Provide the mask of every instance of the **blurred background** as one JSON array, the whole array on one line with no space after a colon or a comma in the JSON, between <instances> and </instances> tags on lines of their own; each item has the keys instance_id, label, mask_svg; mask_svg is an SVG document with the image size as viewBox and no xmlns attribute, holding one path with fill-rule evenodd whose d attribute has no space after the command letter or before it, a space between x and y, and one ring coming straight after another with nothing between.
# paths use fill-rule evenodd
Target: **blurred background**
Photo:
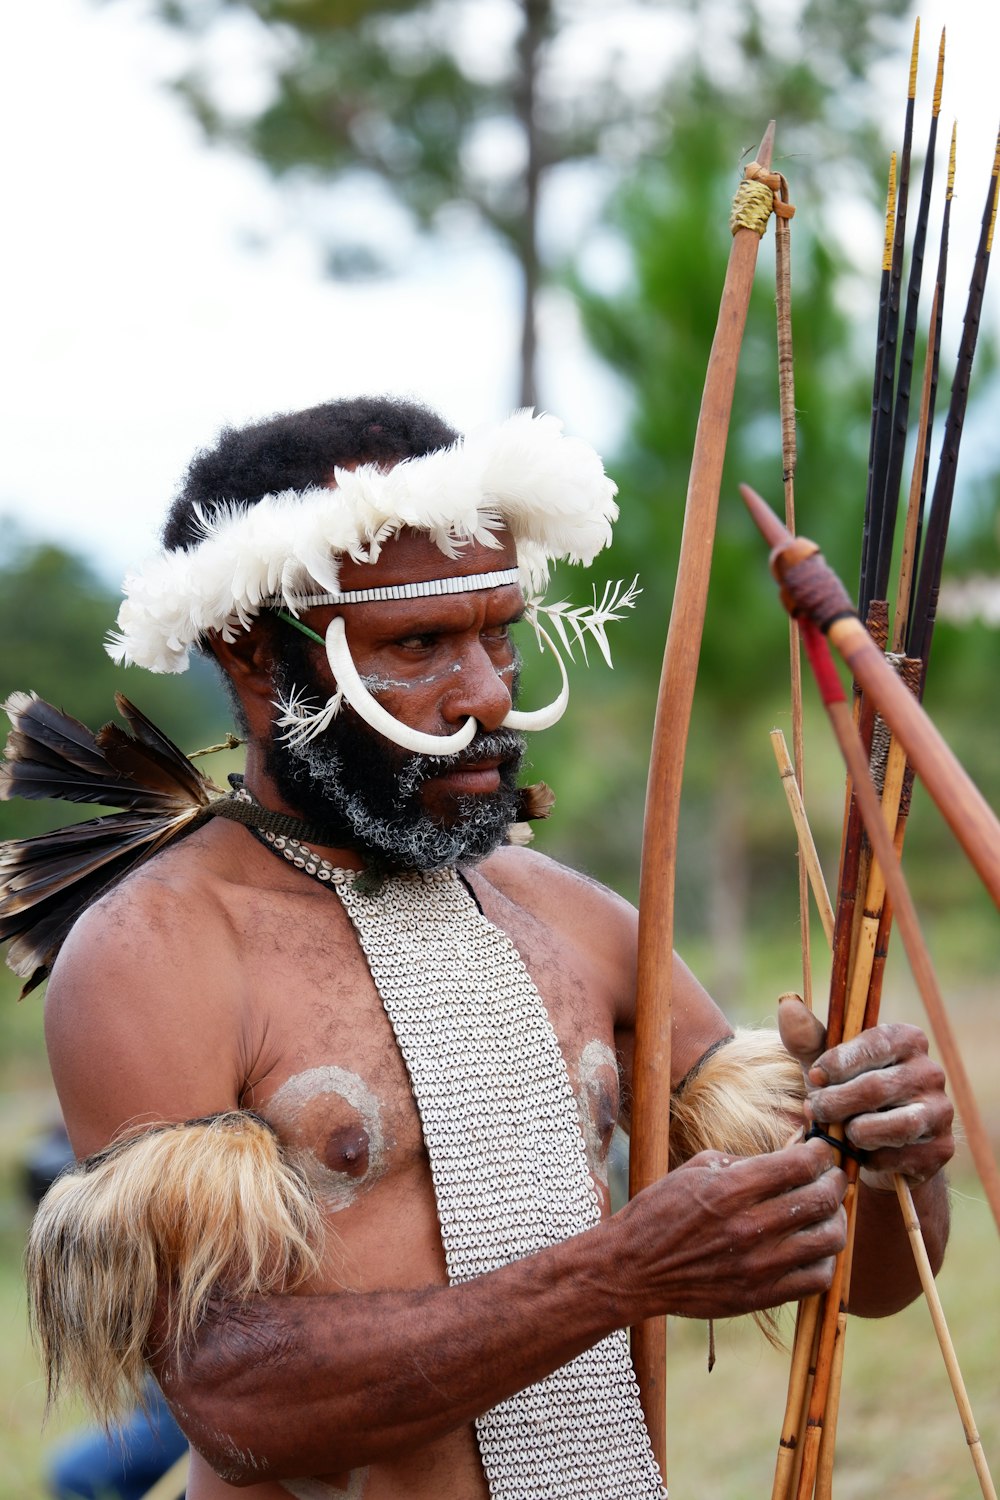
<instances>
[{"instance_id":1,"label":"blurred background","mask_svg":"<svg viewBox=\"0 0 1000 1500\"><path fill-rule=\"evenodd\" d=\"M0 8L0 117L7 146L0 485L0 689L34 688L93 727L110 717L118 686L187 750L222 739L229 712L207 669L176 680L115 669L101 650L125 569L156 547L159 521L191 455L224 425L365 390L416 396L465 429L526 404L555 412L600 449L620 488L622 518L599 578L641 578L637 611L612 633L615 667L578 667L569 715L530 749L559 802L537 845L635 896L649 740L697 412L729 246L728 206L769 117L778 120L775 162L791 185L799 522L854 590L858 573L888 152L900 144L914 10L907 0L622 0L50 0ZM772 233L764 240L737 392L680 826L677 946L737 1020L769 1018L777 993L800 985L795 843L767 732L788 727L786 622L735 487L744 478L781 505ZM1000 287L987 292L946 566L952 597L982 600L939 621L926 703L993 806L1000 806L997 685ZM839 1494L945 1497L972 1493L963 1440L922 1306L883 1327L851 1327ZM26 1145L55 1111L42 1047L42 996L17 1002L18 983L5 970L0 988L0 1317L9 1355L0 1378L0 1500L41 1495L44 1448L79 1417L70 1409L40 1431L44 1398L25 1328L19 1261L28 1212L18 1173ZM928 260L934 266L951 120L958 119L958 156L934 468L1000 115L1000 15L992 8L940 0L923 6L911 204L916 200L940 28L950 29ZM706 1378L702 1330L684 1325L673 1341L673 1493L766 1494L782 1406L784 1363L751 1332L723 1330L718 1368ZM999 1140L996 915L930 802L917 791L907 844L907 870L983 1110ZM959 1155L953 1251L942 1284L988 1457L1000 1453L1000 1291L996 1245L980 1190ZM835 878L844 785L837 756L806 685L806 802L829 882ZM47 805L0 804L0 838L23 837L66 819ZM891 956L885 1014L922 1019L900 951ZM548 596L588 602L591 584L565 570ZM526 701L544 695L548 679L529 653ZM812 971L820 998L828 975L817 923Z\"/></svg>"}]
</instances>

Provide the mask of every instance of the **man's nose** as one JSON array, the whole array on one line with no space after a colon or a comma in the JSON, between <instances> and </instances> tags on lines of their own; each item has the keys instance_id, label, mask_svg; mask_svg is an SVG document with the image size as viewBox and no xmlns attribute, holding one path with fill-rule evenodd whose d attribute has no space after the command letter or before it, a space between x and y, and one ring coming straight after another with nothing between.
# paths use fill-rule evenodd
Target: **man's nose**
<instances>
[{"instance_id":1,"label":"man's nose","mask_svg":"<svg viewBox=\"0 0 1000 1500\"><path fill-rule=\"evenodd\" d=\"M509 684L514 668L513 660L506 669L499 669L496 660L480 643L464 652L441 704L442 716L449 725L460 725L471 714L486 731L493 731L501 726L512 707L512 696Z\"/></svg>"}]
</instances>

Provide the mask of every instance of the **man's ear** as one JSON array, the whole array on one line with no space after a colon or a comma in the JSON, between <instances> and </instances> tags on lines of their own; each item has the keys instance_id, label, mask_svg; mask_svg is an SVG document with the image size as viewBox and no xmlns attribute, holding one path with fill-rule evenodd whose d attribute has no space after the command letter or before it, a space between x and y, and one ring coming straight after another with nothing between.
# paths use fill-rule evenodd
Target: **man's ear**
<instances>
[{"instance_id":1,"label":"man's ear","mask_svg":"<svg viewBox=\"0 0 1000 1500\"><path fill-rule=\"evenodd\" d=\"M248 630L237 632L233 640L227 641L219 632L209 632L207 643L219 664L229 677L241 699L266 698L269 703L273 695L274 640L271 630L262 627L259 622L254 622Z\"/></svg>"}]
</instances>

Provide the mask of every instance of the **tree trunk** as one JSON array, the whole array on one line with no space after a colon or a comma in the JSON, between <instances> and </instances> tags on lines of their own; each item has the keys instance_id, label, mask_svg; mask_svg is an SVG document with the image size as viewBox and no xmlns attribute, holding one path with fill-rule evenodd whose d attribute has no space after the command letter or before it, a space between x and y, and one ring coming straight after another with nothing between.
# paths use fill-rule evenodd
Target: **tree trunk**
<instances>
[{"instance_id":1,"label":"tree trunk","mask_svg":"<svg viewBox=\"0 0 1000 1500\"><path fill-rule=\"evenodd\" d=\"M522 300L519 389L519 405L533 407L537 405L537 334L536 319L540 269L537 235L539 190L543 158L537 114L537 85L541 49L549 33L551 18L550 0L522 0L524 22L519 39L520 79L516 95L518 112L526 143L525 192L523 221L520 239L520 257L522 273Z\"/></svg>"}]
</instances>

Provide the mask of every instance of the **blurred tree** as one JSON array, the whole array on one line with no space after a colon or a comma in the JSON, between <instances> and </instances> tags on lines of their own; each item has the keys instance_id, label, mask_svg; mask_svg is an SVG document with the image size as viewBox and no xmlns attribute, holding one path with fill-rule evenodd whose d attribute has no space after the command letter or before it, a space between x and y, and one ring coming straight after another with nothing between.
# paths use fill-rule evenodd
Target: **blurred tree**
<instances>
[{"instance_id":1,"label":"blurred tree","mask_svg":"<svg viewBox=\"0 0 1000 1500\"><path fill-rule=\"evenodd\" d=\"M634 149L636 101L623 76L620 49L609 31L600 52L590 48L585 88L567 87L567 75L559 60L569 32L582 33L605 6L552 0L266 0L156 0L160 16L200 39L195 60L176 85L210 138L239 145L287 180L327 195L340 184L374 180L420 229L442 230L449 223L477 222L493 233L519 266L522 288L519 402L536 405L537 299L547 268L539 215L542 186L556 168ZM227 103L227 78L212 42L233 26L234 17L260 29L267 103L250 112ZM383 226L352 235L335 207L323 225L330 265L336 275L369 272L393 258ZM622 9L643 10L642 0Z\"/></svg>"},{"instance_id":2,"label":"blurred tree","mask_svg":"<svg viewBox=\"0 0 1000 1500\"><path fill-rule=\"evenodd\" d=\"M629 890L634 884L644 765L698 404L728 247L725 223L743 148L752 149L770 115L779 119L777 165L788 173L799 214L793 232L800 520L853 588L863 501L885 151L877 149L872 63L897 56L901 117L910 34L900 23L909 0L792 0L779 11L767 0L682 0L668 6L528 0L156 0L155 11L193 38L193 61L177 87L212 139L239 144L320 204L332 187L376 181L417 226L436 232L470 218L488 227L519 261L524 284L521 400L533 401L537 287L546 274L574 292L594 348L621 379L630 411L621 451L611 464L624 500L613 568L625 578L641 569L644 592L634 624L617 632L618 673L575 700L570 723L531 746L539 773L551 779L570 813L541 835L546 846ZM782 715L784 627L756 538L734 497L742 477L780 503L781 477L773 333L764 273L742 358L688 775L689 809L682 827L681 925L740 967L737 912L768 919L760 904L778 869L795 885L787 816L771 782L746 791L745 778L772 776L764 734ZM561 171L575 167L595 203L613 193L602 228L577 234L559 264L558 244L539 231L539 208ZM235 97L225 60L233 26L250 28L258 42L262 92L255 101ZM385 242L348 240L323 224L334 272L365 269ZM622 43L635 16L666 29L671 43L653 62ZM549 664L527 653L526 692L545 694ZM582 729L595 754L572 754ZM857 260L868 226L872 265ZM832 791L827 806L834 826L840 792ZM745 769L748 742L759 768ZM927 43L920 87L927 92Z\"/></svg>"},{"instance_id":3,"label":"blurred tree","mask_svg":"<svg viewBox=\"0 0 1000 1500\"><path fill-rule=\"evenodd\" d=\"M633 168L648 148L660 99L688 95L685 74L692 58L710 62L723 87L741 93L752 69L754 98L774 114L789 92L819 120L829 100L862 83L873 55L892 37L892 24L909 0L887 0L875 10L863 0L796 0L776 27L767 0L676 0L670 7L634 0L608 7L605 0L153 0L160 17L197 40L192 60L176 87L210 138L244 148L288 182L313 188L313 200L328 204L321 230L335 274L358 274L391 260L384 214L373 213L375 224L352 234L343 193L328 202L332 187L372 180L421 230L474 219L493 233L519 266L522 288L519 401L536 405L537 297L557 252L542 228L543 195L560 169L600 166L607 181ZM246 60L248 34L258 70L253 103L233 75L232 59ZM243 45L232 45L242 25Z\"/></svg>"},{"instance_id":4,"label":"blurred tree","mask_svg":"<svg viewBox=\"0 0 1000 1500\"><path fill-rule=\"evenodd\" d=\"M221 738L232 718L210 666L199 662L184 679L124 672L109 660L101 644L114 620L119 601L116 593L103 585L84 561L54 543L29 541L8 524L0 529L0 634L6 646L0 674L0 703L16 690L33 690L94 729L116 716L113 692L122 690L187 751ZM79 818L99 816L99 807L75 808L63 802L25 802L0 802L0 838L22 838Z\"/></svg>"},{"instance_id":5,"label":"blurred tree","mask_svg":"<svg viewBox=\"0 0 1000 1500\"><path fill-rule=\"evenodd\" d=\"M617 677L604 691L599 738L604 765L631 770L612 790L616 815L600 821L610 843L604 868L619 885L633 864L642 810L633 703L644 696L650 725L683 517L690 450L728 250L727 210L739 176L734 141L752 147L769 112L779 117L776 165L792 174L792 197L800 209L792 229L796 397L799 449L796 489L799 527L817 539L850 588L855 588L865 485L878 260L865 267L834 221L844 205L821 202L832 160L837 180L852 180L861 199L881 196L884 161L867 127L845 134L842 115L863 121L864 57L853 11L843 13L843 47L829 28L841 13L816 4L807 9L830 51L809 44L800 55L822 59L822 74L757 58L751 89L733 90L707 52L663 101L661 145L617 194L609 212L610 237L584 246L569 274L590 340L632 396L625 436L612 466L623 500L611 567L624 578L639 571L644 588L634 624L616 633ZM681 830L678 930L710 946L716 992L732 989L743 974L742 947L745 922L773 924L776 902L794 911L792 842L765 734L774 723L789 723L783 657L787 632L761 548L736 495L737 481L746 478L782 509L780 433L777 418L776 363L769 234L763 247L731 427L686 784L688 798ZM819 836L828 813L829 853L836 856L838 793L812 806ZM574 791L594 819L608 794L606 775ZM964 665L981 682L980 703L991 700L981 650L973 650ZM539 770L566 765L565 744L540 747ZM753 24L737 39L746 57L757 56ZM972 248L964 246L964 263L952 272L961 285ZM934 650L943 658L954 644L947 638ZM956 701L945 685L938 702ZM738 8L753 23L755 7ZM991 524L980 516L978 535Z\"/></svg>"}]
</instances>

